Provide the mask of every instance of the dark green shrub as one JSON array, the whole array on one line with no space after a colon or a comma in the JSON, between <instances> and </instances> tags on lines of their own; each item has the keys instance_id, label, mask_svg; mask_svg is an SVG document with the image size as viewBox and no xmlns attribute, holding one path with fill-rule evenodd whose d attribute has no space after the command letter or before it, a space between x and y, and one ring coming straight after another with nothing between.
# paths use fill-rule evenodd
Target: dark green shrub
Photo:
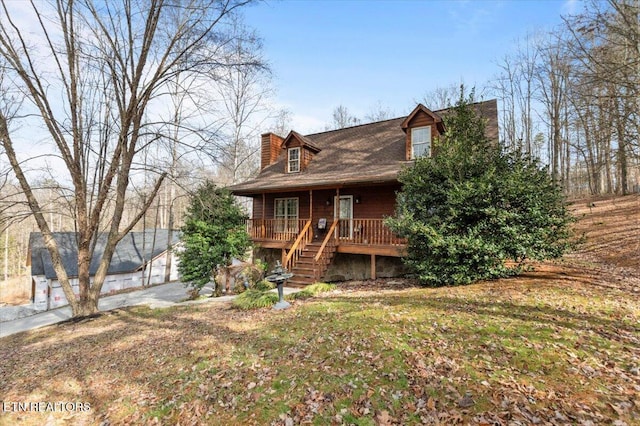
<instances>
[{"instance_id":1,"label":"dark green shrub","mask_svg":"<svg viewBox=\"0 0 640 426\"><path fill-rule=\"evenodd\" d=\"M430 158L418 158L414 165L403 170L399 178L403 186L398 196L397 213L386 222L396 233L408 239L407 256L403 259L425 285L467 284L481 279L491 279L520 273L526 261L561 257L570 247L570 223L574 220L566 209L562 192L537 160L517 153L507 153L486 138L483 119L477 115L471 104L472 94L467 101L462 96L450 115L445 118L446 132L442 139L434 141L434 156Z\"/></svg>"},{"instance_id":2,"label":"dark green shrub","mask_svg":"<svg viewBox=\"0 0 640 426\"><path fill-rule=\"evenodd\" d=\"M207 182L197 188L191 198L182 232L183 249L177 253L180 259L179 270L182 280L198 290L213 280L217 268L229 265L234 258L241 259L245 257L246 252L250 245L250 240L244 225L245 217L244 213L232 195L224 189L218 188L211 182ZM217 283L216 293L220 294L220 287Z\"/></svg>"}]
</instances>

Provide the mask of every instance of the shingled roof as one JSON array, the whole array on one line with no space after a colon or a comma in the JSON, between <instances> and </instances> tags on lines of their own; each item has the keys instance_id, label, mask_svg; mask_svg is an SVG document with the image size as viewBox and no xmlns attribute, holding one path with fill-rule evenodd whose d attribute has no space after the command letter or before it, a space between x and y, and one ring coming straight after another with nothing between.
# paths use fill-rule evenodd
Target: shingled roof
<instances>
[{"instance_id":1,"label":"shingled roof","mask_svg":"<svg viewBox=\"0 0 640 426\"><path fill-rule=\"evenodd\" d=\"M154 229L141 232L130 232L118 243L108 270L108 274L115 274L133 272L141 268L145 262L156 257L166 250L168 241L168 229L155 229L155 245L154 241ZM29 247L31 254L31 276L45 275L47 279L57 279L49 252L46 248L41 233L33 231L30 235ZM55 232L53 236L58 245L62 261L69 277L78 277L77 233L73 232ZM104 250L108 233L101 233L98 238L90 268L90 276L95 275ZM172 245L176 244L179 240L180 235L179 231L173 231Z\"/></svg>"},{"instance_id":2,"label":"shingled roof","mask_svg":"<svg viewBox=\"0 0 640 426\"><path fill-rule=\"evenodd\" d=\"M228 187L236 195L255 195L265 192L293 191L316 188L397 182L398 173L407 165L413 162L406 160L406 135L401 126L407 117L403 116L393 119L360 125L342 129L307 135L303 139L319 150L306 169L298 173L285 173L285 156L281 155L276 162L264 168L255 179ZM492 140L498 141L497 101L495 99L475 104L480 114L487 119L487 136ZM433 112L444 118L449 110L445 109Z\"/></svg>"}]
</instances>

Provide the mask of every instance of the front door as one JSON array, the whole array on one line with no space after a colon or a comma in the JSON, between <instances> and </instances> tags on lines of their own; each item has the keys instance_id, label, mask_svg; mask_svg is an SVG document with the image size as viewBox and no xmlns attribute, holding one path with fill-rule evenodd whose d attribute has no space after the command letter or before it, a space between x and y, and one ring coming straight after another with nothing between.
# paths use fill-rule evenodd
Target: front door
<instances>
[{"instance_id":1,"label":"front door","mask_svg":"<svg viewBox=\"0 0 640 426\"><path fill-rule=\"evenodd\" d=\"M349 239L353 238L353 195L346 195L344 196L340 196L335 204L336 208L335 217L341 220L339 226L338 233L338 237L341 238Z\"/></svg>"}]
</instances>

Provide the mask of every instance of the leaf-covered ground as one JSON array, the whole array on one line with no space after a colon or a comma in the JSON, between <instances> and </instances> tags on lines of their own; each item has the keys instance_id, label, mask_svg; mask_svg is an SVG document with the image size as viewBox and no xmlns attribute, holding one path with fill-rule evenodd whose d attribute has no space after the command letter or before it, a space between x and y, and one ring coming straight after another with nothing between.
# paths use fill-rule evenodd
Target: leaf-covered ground
<instances>
[{"instance_id":1,"label":"leaf-covered ground","mask_svg":"<svg viewBox=\"0 0 640 426\"><path fill-rule=\"evenodd\" d=\"M560 262L539 265L536 271L517 278L453 288L427 289L413 287L409 281L382 281L344 284L336 292L295 304L287 311L238 312L223 302L154 310L139 307L111 312L96 319L50 327L0 339L0 401L9 402L89 402L90 411L24 412L0 412L0 424L222 424L379 424L482 424L486 425L573 424L640 424L640 268L638 264L640 201L638 196L596 201L594 207L576 203L575 210L581 219L577 226L588 237L581 250Z\"/></svg>"}]
</instances>

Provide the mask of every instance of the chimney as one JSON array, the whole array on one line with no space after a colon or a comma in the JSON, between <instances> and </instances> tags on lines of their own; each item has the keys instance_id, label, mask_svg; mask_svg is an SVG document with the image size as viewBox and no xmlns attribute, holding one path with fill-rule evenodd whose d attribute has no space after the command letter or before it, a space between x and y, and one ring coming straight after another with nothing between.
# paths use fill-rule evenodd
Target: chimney
<instances>
[{"instance_id":1,"label":"chimney","mask_svg":"<svg viewBox=\"0 0 640 426\"><path fill-rule=\"evenodd\" d=\"M283 138L273 133L269 132L261 135L261 165L260 170L262 170L266 167L276 162L281 152Z\"/></svg>"}]
</instances>

